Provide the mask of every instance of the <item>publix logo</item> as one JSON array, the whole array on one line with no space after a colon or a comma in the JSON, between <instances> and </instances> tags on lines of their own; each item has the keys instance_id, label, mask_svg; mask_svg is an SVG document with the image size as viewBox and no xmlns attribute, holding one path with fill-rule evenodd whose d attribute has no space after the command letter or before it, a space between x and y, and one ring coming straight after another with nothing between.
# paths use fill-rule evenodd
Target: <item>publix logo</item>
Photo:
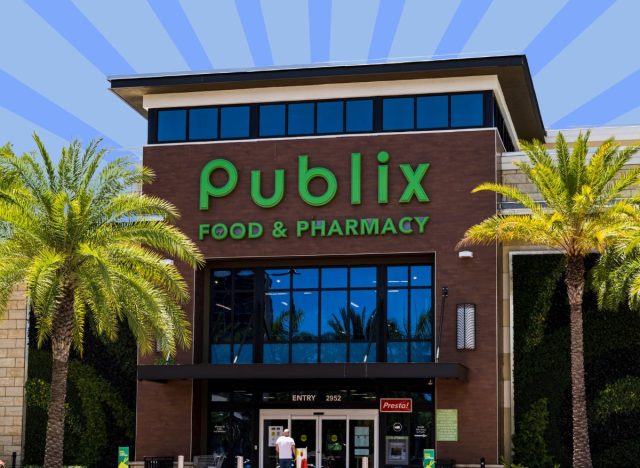
<instances>
[{"instance_id":1,"label":"publix logo","mask_svg":"<svg viewBox=\"0 0 640 468\"><path fill-rule=\"evenodd\" d=\"M295 232L298 238L308 235L312 237L351 236L423 233L429 216L406 216L397 220L392 218L380 219L376 218L319 220L315 219L296 221ZM317 207L326 205L336 198L338 190L338 179L333 171L326 167L312 165L308 155L300 154L297 163L297 194L306 205ZM232 194L239 184L239 171L231 161L224 159L214 159L206 164L200 174L199 209L203 211L215 210L215 199L222 199ZM228 238L235 240L261 238L265 228L261 223L239 221L230 225L219 223L200 224L198 238L203 241L207 236L219 241ZM250 170L250 201L258 207L268 209L277 207L285 197L285 181L286 169L275 169L272 175L274 183L272 193L264 194L262 188L263 170ZM411 164L399 163L398 167L404 178L404 186L398 202L404 204L414 200L420 203L430 202L423 185L423 180L430 167L428 163ZM389 174L391 157L387 151L379 151L376 157L377 172L376 183L376 202L381 205L389 203ZM349 198L351 205L360 205L362 201L362 153L351 152ZM288 227L276 220L273 224L272 235L276 238L288 238ZM325 187L323 193L311 193L310 186L314 179L323 180ZM224 173L226 182L219 185L213 184L212 175L218 171Z\"/></svg>"}]
</instances>

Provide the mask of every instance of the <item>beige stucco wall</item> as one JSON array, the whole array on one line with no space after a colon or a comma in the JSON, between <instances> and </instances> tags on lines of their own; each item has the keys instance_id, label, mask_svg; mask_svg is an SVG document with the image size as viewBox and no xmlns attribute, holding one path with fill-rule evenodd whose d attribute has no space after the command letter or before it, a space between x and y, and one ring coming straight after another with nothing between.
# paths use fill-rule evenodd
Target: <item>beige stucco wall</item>
<instances>
[{"instance_id":1,"label":"beige stucco wall","mask_svg":"<svg viewBox=\"0 0 640 468\"><path fill-rule=\"evenodd\" d=\"M13 451L17 453L17 466L21 465L23 450L24 420L25 406L24 402L26 371L25 361L27 348L26 344L27 310L24 292L24 287L19 287L14 292L8 304L8 308L3 318L0 322L0 458L5 461L7 466L11 466L11 459Z\"/></svg>"}]
</instances>

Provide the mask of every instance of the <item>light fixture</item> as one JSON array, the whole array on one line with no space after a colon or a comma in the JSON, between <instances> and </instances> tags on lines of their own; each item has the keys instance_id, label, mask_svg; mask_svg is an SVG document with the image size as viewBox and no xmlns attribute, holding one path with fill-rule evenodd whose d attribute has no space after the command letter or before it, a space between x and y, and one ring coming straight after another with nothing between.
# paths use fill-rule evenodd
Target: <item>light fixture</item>
<instances>
[{"instance_id":1,"label":"light fixture","mask_svg":"<svg viewBox=\"0 0 640 468\"><path fill-rule=\"evenodd\" d=\"M461 258L473 258L474 254L473 255L473 251L465 250L458 252L458 257Z\"/></svg>"},{"instance_id":2,"label":"light fixture","mask_svg":"<svg viewBox=\"0 0 640 468\"><path fill-rule=\"evenodd\" d=\"M456 327L456 348L459 350L474 350L476 346L475 322L476 308L475 304L467 303L462 304L457 304L456 311L457 320Z\"/></svg>"}]
</instances>

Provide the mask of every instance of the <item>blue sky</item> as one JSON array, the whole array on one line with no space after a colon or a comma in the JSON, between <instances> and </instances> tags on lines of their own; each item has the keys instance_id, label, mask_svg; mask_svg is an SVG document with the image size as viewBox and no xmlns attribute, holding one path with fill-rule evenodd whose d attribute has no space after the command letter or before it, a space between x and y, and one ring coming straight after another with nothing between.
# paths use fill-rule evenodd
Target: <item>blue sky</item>
<instances>
[{"instance_id":1,"label":"blue sky","mask_svg":"<svg viewBox=\"0 0 640 468\"><path fill-rule=\"evenodd\" d=\"M139 155L146 136L146 121L109 91L106 76L145 73L177 72L323 63L371 62L527 53L545 126L553 129L591 126L640 124L640 54L637 49L637 21L640 16L640 1L631 0L180 0L1 0L0 44L0 142L12 142L18 152L33 149L31 134L36 131L53 152L75 137L85 140L102 135L107 146Z\"/></svg>"}]
</instances>

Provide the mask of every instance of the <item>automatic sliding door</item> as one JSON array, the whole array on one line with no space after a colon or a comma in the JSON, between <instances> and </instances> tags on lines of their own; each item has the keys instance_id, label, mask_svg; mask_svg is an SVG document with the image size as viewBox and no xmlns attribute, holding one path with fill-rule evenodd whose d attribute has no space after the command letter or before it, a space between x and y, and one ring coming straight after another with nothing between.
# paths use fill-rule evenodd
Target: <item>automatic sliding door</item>
<instances>
[{"instance_id":1,"label":"automatic sliding door","mask_svg":"<svg viewBox=\"0 0 640 468\"><path fill-rule=\"evenodd\" d=\"M297 419L294 417L291 423L291 435L294 439L296 443L296 449L306 449L307 453L307 458L308 468L316 468L317 440L317 417L302 419Z\"/></svg>"},{"instance_id":2,"label":"automatic sliding door","mask_svg":"<svg viewBox=\"0 0 640 468\"><path fill-rule=\"evenodd\" d=\"M321 418L321 446L322 468L347 468L347 423L346 419L329 419Z\"/></svg>"}]
</instances>

